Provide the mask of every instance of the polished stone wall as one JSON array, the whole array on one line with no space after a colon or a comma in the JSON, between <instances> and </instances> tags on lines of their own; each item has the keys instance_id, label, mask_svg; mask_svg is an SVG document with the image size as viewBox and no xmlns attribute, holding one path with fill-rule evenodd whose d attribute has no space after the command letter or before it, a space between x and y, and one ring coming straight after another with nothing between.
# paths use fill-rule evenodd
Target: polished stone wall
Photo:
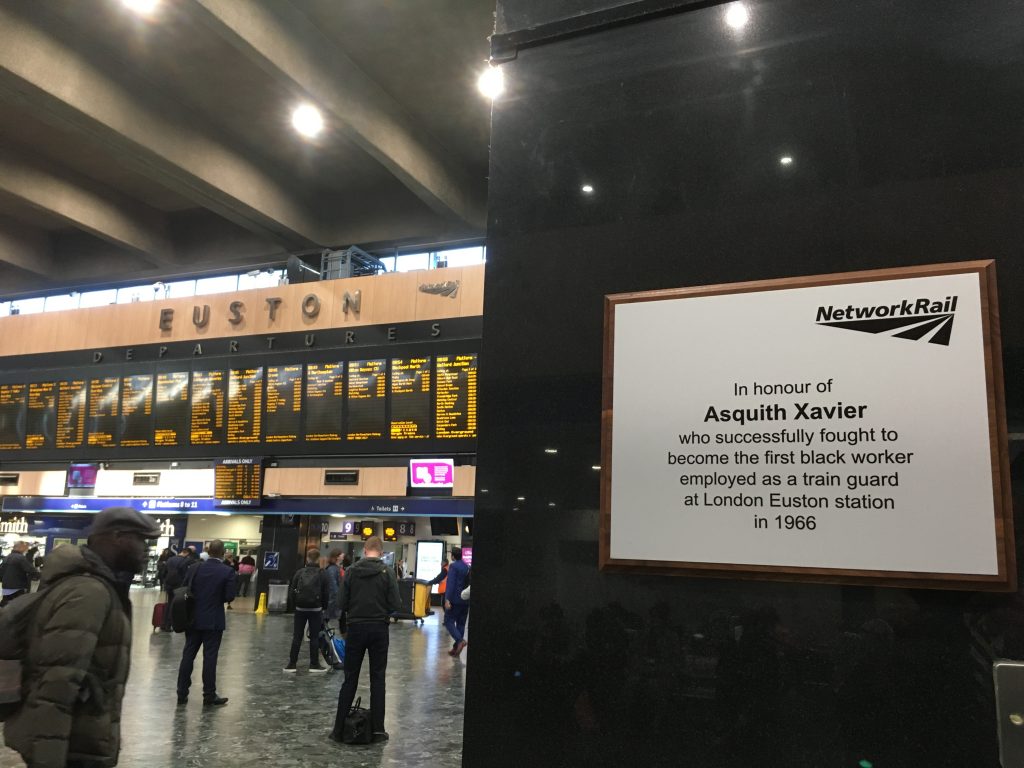
<instances>
[{"instance_id":1,"label":"polished stone wall","mask_svg":"<svg viewBox=\"0 0 1024 768\"><path fill-rule=\"evenodd\" d=\"M604 574L597 569L601 387L602 297L608 293L993 257L997 260L1010 432L1024 421L1024 130L1024 9L1007 3L781 0L746 3L750 21L738 30L725 22L726 6L713 5L523 47L504 67L508 92L494 107L473 591L464 766L698 765L710 768L761 766L996 766L998 762L991 672L992 659L1024 655L1024 612L1018 595ZM1015 506L1020 510L1024 463L1013 463ZM531 3L503 0L505 8L528 20Z\"/></svg>"}]
</instances>

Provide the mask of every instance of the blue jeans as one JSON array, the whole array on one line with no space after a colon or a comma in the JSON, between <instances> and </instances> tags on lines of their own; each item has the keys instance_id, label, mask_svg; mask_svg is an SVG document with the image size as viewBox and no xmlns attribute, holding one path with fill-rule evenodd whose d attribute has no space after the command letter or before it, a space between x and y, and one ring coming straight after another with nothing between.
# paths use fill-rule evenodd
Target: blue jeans
<instances>
[{"instance_id":1,"label":"blue jeans","mask_svg":"<svg viewBox=\"0 0 1024 768\"><path fill-rule=\"evenodd\" d=\"M468 603L452 603L450 608L446 611L444 622L445 626L456 644L464 640L465 628L470 607Z\"/></svg>"}]
</instances>

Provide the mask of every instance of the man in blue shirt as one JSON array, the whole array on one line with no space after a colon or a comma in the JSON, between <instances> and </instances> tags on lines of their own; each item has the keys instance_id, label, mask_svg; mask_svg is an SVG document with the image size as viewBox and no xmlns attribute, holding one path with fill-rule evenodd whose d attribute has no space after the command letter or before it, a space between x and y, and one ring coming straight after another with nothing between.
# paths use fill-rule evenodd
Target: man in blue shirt
<instances>
[{"instance_id":1,"label":"man in blue shirt","mask_svg":"<svg viewBox=\"0 0 1024 768\"><path fill-rule=\"evenodd\" d=\"M218 696L216 689L216 668L222 636L226 626L224 604L233 601L236 593L236 582L234 570L222 562L225 550L222 540L213 540L207 549L209 556L205 561L192 566L189 570L192 591L195 599L195 618L191 627L186 630L186 641L179 669L177 688L178 706L187 703L195 659L201 646L204 655L202 676L204 706L220 706L227 703L228 698Z\"/></svg>"},{"instance_id":2,"label":"man in blue shirt","mask_svg":"<svg viewBox=\"0 0 1024 768\"><path fill-rule=\"evenodd\" d=\"M447 584L445 595L445 626L454 641L453 649L448 654L458 658L468 643L465 639L465 628L469 611L469 603L462 598L462 593L468 583L469 567L462 561L462 548L457 546L452 548L452 562L448 569Z\"/></svg>"}]
</instances>

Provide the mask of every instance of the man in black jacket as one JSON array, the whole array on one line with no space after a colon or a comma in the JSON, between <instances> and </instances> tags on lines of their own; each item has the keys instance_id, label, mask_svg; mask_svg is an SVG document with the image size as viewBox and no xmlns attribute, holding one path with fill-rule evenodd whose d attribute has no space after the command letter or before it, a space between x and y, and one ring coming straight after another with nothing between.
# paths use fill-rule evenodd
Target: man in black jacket
<instances>
[{"instance_id":1,"label":"man in black jacket","mask_svg":"<svg viewBox=\"0 0 1024 768\"><path fill-rule=\"evenodd\" d=\"M397 582L393 571L382 562L383 544L379 537L371 536L364 545L364 557L347 570L337 601L339 611L348 628L345 662L345 679L340 692L335 724L330 738L341 742L345 720L354 700L364 655L369 651L370 665L370 706L374 743L388 740L389 736L385 729L385 683L389 638L390 616L402 609Z\"/></svg>"},{"instance_id":2,"label":"man in black jacket","mask_svg":"<svg viewBox=\"0 0 1024 768\"><path fill-rule=\"evenodd\" d=\"M182 586L188 569L193 562L191 558L192 549L186 549L166 560L165 569L164 585L167 607L164 613L162 632L172 632L172 612L170 608L173 601L174 590Z\"/></svg>"},{"instance_id":3,"label":"man in black jacket","mask_svg":"<svg viewBox=\"0 0 1024 768\"><path fill-rule=\"evenodd\" d=\"M293 637L288 665L284 668L284 672L295 672L299 653L306 626L308 623L310 643L310 672L326 672L328 668L320 664L318 653L318 642L323 620L323 612L328 608L329 588L326 576L319 566L320 551L314 547L307 551L305 566L297 571L291 581L291 592L294 598L295 608Z\"/></svg>"},{"instance_id":4,"label":"man in black jacket","mask_svg":"<svg viewBox=\"0 0 1024 768\"><path fill-rule=\"evenodd\" d=\"M12 553L5 559L3 565L2 588L3 597L0 601L0 608L16 598L28 592L30 588L30 582L39 578L39 574L25 553L29 545L23 541L19 541L13 547Z\"/></svg>"}]
</instances>

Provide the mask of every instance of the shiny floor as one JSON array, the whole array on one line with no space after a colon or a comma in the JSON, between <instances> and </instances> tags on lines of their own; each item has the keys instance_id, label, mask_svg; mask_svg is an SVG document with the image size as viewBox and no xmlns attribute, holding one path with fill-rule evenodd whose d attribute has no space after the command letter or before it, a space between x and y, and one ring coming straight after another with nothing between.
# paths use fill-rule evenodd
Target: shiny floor
<instances>
[{"instance_id":1,"label":"shiny floor","mask_svg":"<svg viewBox=\"0 0 1024 768\"><path fill-rule=\"evenodd\" d=\"M342 673L310 674L305 669L309 656L304 644L297 674L283 674L291 639L292 616L256 616L248 610L230 610L219 661L218 693L231 699L224 708L204 709L197 694L185 708L175 708L175 682L184 636L152 632L149 620L158 590L132 591L135 614L132 670L124 703L123 744L119 766L157 768L223 768L256 763L281 768L340 765L347 768L387 766L453 767L461 765L463 711L466 653L457 661L445 654L451 645L437 612L420 627L406 621L392 625L387 682L387 727L392 739L385 745L347 746L335 744L326 737L333 723ZM17 754L0 747L0 768L24 765ZM368 663L364 662L359 694L368 708ZM201 653L193 677L193 694L201 693Z\"/></svg>"}]
</instances>

